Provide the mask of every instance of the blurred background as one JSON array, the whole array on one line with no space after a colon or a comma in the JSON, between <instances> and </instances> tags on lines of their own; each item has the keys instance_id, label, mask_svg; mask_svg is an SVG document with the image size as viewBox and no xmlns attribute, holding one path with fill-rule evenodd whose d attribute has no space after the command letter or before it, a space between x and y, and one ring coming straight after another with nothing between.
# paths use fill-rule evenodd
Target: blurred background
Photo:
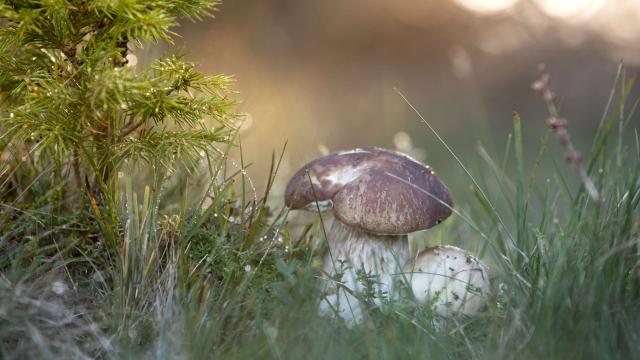
<instances>
[{"instance_id":1,"label":"blurred background","mask_svg":"<svg viewBox=\"0 0 640 360\"><path fill-rule=\"evenodd\" d=\"M468 190L470 181L434 136L393 89L399 88L471 168L485 166L477 150L480 143L500 162L512 125L511 112L516 110L522 115L525 140L525 157L531 161L536 157L540 139L546 132L546 109L540 97L529 87L538 75L537 64L544 62L552 76L552 86L561 98L562 114L569 119L571 134L579 150L588 151L614 80L618 63L623 60L629 75L640 68L640 0L289 0L226 0L213 18L200 22L182 21L176 45L188 52L190 59L199 62L204 72L233 74L237 82L239 111L246 114L241 137L245 162L252 163L248 171L259 193L264 187L272 151L279 152L287 141L287 149L275 189L275 195L281 194L290 175L308 161L331 151L369 145L400 149L432 165L446 184L456 193ZM553 157L563 168L562 150L552 137L548 143ZM541 167L554 171L551 162L544 160Z\"/></svg>"}]
</instances>

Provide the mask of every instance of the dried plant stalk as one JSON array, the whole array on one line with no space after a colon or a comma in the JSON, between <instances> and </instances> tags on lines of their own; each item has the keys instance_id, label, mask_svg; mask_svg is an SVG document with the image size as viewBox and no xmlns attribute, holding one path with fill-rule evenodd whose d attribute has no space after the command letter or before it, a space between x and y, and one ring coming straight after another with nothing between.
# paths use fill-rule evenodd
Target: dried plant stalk
<instances>
[{"instance_id":1,"label":"dried plant stalk","mask_svg":"<svg viewBox=\"0 0 640 360\"><path fill-rule=\"evenodd\" d=\"M559 116L558 109L556 105L556 95L551 89L549 84L550 80L550 76L546 71L545 64L539 65L540 78L532 84L532 89L541 95L546 105L550 115L547 120L547 124L557 137L565 150L565 159L577 172L589 195L595 202L599 202L600 198L599 193L593 181L589 176L584 165L581 153L576 150L570 138L567 120Z\"/></svg>"}]
</instances>

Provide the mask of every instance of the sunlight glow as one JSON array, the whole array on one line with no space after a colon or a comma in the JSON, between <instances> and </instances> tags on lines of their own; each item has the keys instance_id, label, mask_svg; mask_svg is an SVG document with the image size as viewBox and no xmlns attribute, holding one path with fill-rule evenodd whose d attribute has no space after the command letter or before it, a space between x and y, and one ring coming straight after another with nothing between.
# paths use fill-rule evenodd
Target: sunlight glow
<instances>
[{"instance_id":1,"label":"sunlight glow","mask_svg":"<svg viewBox=\"0 0 640 360\"><path fill-rule=\"evenodd\" d=\"M596 30L609 40L617 44L636 49L640 48L640 1L636 0L619 0L615 2L608 2L589 23L590 27ZM625 60L630 58L637 59L636 62L640 60L640 55L636 52L630 52L632 56L624 56Z\"/></svg>"},{"instance_id":2,"label":"sunlight glow","mask_svg":"<svg viewBox=\"0 0 640 360\"><path fill-rule=\"evenodd\" d=\"M486 14L493 14L497 13L504 12L512 8L520 0L453 0L458 4L467 9L477 13Z\"/></svg>"},{"instance_id":3,"label":"sunlight glow","mask_svg":"<svg viewBox=\"0 0 640 360\"><path fill-rule=\"evenodd\" d=\"M591 17L605 4L605 0L535 0L540 9L549 16L554 17L562 18L569 21L581 21Z\"/></svg>"}]
</instances>

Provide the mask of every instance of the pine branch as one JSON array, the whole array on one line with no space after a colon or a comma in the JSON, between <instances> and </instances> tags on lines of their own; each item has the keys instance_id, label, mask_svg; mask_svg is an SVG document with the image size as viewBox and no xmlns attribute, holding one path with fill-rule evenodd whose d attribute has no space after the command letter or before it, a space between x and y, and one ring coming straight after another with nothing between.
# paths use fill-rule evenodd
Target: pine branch
<instances>
[{"instance_id":1,"label":"pine branch","mask_svg":"<svg viewBox=\"0 0 640 360\"><path fill-rule=\"evenodd\" d=\"M234 101L229 98L231 78L219 75L211 76L199 72L196 65L178 56L158 60L147 69L134 69L127 65L126 57L131 46L148 42L164 41L171 43L178 17L197 19L211 15L219 2L215 0L134 0L124 1L102 0L51 0L44 1L0 1L0 107L6 110L0 119L0 137L5 145L24 143L28 149L39 149L33 153L35 166L45 169L51 164L58 174L71 173L78 187L89 187L87 179L94 178L94 185L84 191L104 193L103 199L118 198L109 192L118 188L104 188L115 182L117 170L126 159L171 168L182 162L194 167L204 155L217 156L213 143L229 141L229 124L236 116L233 112Z\"/></svg>"}]
</instances>

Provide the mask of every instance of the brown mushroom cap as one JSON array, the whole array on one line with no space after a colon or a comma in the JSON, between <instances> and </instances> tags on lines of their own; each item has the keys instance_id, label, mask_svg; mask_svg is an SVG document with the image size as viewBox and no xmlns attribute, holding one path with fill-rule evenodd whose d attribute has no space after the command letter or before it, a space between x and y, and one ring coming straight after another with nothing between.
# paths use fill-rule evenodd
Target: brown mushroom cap
<instances>
[{"instance_id":1,"label":"brown mushroom cap","mask_svg":"<svg viewBox=\"0 0 640 360\"><path fill-rule=\"evenodd\" d=\"M385 234L404 234L429 228L441 222L451 214L452 201L448 190L439 180L430 168L403 154L394 151L373 147L352 150L334 153L312 161L299 170L291 179L285 191L285 204L294 209L306 208L314 210L316 201L324 204L333 203L335 217L344 223L372 233Z\"/></svg>"}]
</instances>

